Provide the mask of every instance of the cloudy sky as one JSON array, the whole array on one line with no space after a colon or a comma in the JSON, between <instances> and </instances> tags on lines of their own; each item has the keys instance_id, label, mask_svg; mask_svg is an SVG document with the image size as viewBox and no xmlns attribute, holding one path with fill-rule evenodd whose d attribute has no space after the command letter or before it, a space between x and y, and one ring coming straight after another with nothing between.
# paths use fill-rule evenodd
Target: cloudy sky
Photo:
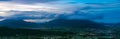
<instances>
[{"instance_id":1,"label":"cloudy sky","mask_svg":"<svg viewBox=\"0 0 120 39\"><path fill-rule=\"evenodd\" d=\"M37 23L48 22L62 17L66 19L86 19L98 22L105 23L120 23L120 10L119 12L120 8L120 0L0 0L0 21L6 20L7 19L11 19L16 20L21 19L27 22L33 22Z\"/></svg>"}]
</instances>

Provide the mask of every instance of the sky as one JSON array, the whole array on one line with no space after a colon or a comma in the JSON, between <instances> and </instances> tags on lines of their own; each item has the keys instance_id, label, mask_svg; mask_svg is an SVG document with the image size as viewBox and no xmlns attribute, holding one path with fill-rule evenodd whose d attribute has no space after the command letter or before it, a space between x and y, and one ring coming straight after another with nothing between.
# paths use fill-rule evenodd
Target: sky
<instances>
[{"instance_id":1,"label":"sky","mask_svg":"<svg viewBox=\"0 0 120 39\"><path fill-rule=\"evenodd\" d=\"M21 19L27 22L40 23L48 22L59 18L64 17L64 19L84 19L91 20L96 22L105 23L120 23L120 10L119 12L120 8L120 0L0 0L0 21L2 21L8 19L18 20Z\"/></svg>"}]
</instances>

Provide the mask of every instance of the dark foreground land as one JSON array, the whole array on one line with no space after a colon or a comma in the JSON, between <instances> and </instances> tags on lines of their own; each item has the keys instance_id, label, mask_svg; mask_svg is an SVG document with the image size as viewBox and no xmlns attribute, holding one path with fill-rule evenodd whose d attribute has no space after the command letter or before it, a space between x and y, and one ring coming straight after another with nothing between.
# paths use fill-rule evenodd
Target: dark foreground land
<instances>
[{"instance_id":1,"label":"dark foreground land","mask_svg":"<svg viewBox=\"0 0 120 39\"><path fill-rule=\"evenodd\" d=\"M68 30L54 29L39 29L41 30L37 29L38 30L30 29L15 29L3 27L1 27L0 30L0 39L120 39L119 33L110 33L106 32L108 33L103 32L105 33L100 33L88 31L83 31L79 32L72 30ZM100 30L99 29L99 31L100 31Z\"/></svg>"}]
</instances>

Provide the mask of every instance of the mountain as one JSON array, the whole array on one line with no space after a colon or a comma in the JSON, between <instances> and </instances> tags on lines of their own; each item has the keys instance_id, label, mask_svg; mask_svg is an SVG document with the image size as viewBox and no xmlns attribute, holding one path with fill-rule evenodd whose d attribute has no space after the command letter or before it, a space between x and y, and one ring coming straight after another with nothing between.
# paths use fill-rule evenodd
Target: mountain
<instances>
[{"instance_id":1,"label":"mountain","mask_svg":"<svg viewBox=\"0 0 120 39\"><path fill-rule=\"evenodd\" d=\"M5 20L1 22L0 23L3 27L4 26L12 28L23 28L36 29L79 29L77 30L82 29L107 29L108 27L103 25L99 23L94 22L89 20L80 20L72 19L74 20L62 19L57 19L49 22L41 23L40 23L26 22L22 20Z\"/></svg>"},{"instance_id":2,"label":"mountain","mask_svg":"<svg viewBox=\"0 0 120 39\"><path fill-rule=\"evenodd\" d=\"M38 26L38 24L29 22L26 22L22 20L15 20L11 19L7 19L0 22L0 23L3 27L4 26L11 28L23 28L27 27L32 28L33 26L33 28Z\"/></svg>"},{"instance_id":3,"label":"mountain","mask_svg":"<svg viewBox=\"0 0 120 39\"><path fill-rule=\"evenodd\" d=\"M54 20L44 24L48 26L52 26L56 27L60 28L61 27L61 28L65 27L66 28L97 28L95 29L105 28L105 26L101 24L88 20L78 20L72 19L74 20L61 19L56 19L58 20ZM59 26L61 26L59 27L58 26Z\"/></svg>"}]
</instances>

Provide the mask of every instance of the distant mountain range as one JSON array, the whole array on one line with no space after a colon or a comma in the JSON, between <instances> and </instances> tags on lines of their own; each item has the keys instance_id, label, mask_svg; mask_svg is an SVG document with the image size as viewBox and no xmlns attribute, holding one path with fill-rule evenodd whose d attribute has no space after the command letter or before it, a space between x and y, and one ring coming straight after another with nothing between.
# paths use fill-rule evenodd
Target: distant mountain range
<instances>
[{"instance_id":1,"label":"distant mountain range","mask_svg":"<svg viewBox=\"0 0 120 39\"><path fill-rule=\"evenodd\" d=\"M46 28L51 29L77 29L84 28L88 28L93 29L91 28L96 29L103 29L107 28L107 27L99 23L94 22L89 20L73 20L75 19L71 20L63 19L58 19L48 22L42 23L38 23L26 22L22 20L12 20L8 19L10 20L5 20L0 22L1 26L5 26L11 28L32 28L30 29L35 28L33 29L38 28L36 29L40 28L39 29L43 28L48 29Z\"/></svg>"}]
</instances>

